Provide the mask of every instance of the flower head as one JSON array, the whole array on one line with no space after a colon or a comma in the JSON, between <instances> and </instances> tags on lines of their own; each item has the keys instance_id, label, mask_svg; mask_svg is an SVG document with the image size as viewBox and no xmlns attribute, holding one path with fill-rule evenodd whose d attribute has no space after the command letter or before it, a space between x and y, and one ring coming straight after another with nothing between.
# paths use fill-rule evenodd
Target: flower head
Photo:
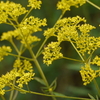
<instances>
[{"instance_id":1,"label":"flower head","mask_svg":"<svg viewBox=\"0 0 100 100\"><path fill-rule=\"evenodd\" d=\"M17 4L13 2L7 1L5 2L1 1L0 4L0 23L6 23L8 19L9 18L16 19L21 15L26 13L27 11L24 6L23 8L21 4Z\"/></svg>"},{"instance_id":2,"label":"flower head","mask_svg":"<svg viewBox=\"0 0 100 100\"><path fill-rule=\"evenodd\" d=\"M28 7L31 7L35 9L40 9L42 3L41 0L28 0L29 4Z\"/></svg>"},{"instance_id":3,"label":"flower head","mask_svg":"<svg viewBox=\"0 0 100 100\"><path fill-rule=\"evenodd\" d=\"M43 62L48 65L53 64L51 63L55 60L63 57L63 54L60 52L61 48L62 47L60 47L58 42L50 42L52 43L48 44L48 46L44 48L43 56L44 54L43 58Z\"/></svg>"},{"instance_id":4,"label":"flower head","mask_svg":"<svg viewBox=\"0 0 100 100\"><path fill-rule=\"evenodd\" d=\"M81 67L80 75L81 73L82 80L84 83L82 84L86 85L90 83L93 79L97 77L96 75L96 71L95 71L92 69L91 68L89 64L85 64L85 66Z\"/></svg>"},{"instance_id":5,"label":"flower head","mask_svg":"<svg viewBox=\"0 0 100 100\"><path fill-rule=\"evenodd\" d=\"M86 0L63 0L59 1L57 5L57 9L66 10L64 11L70 10L70 7L73 6L78 7L80 4L80 6L84 4L85 2L86 4Z\"/></svg>"},{"instance_id":6,"label":"flower head","mask_svg":"<svg viewBox=\"0 0 100 100\"><path fill-rule=\"evenodd\" d=\"M12 51L12 50L10 46L3 46L1 47L0 48L0 61L4 59L4 56L8 56L9 54L7 53Z\"/></svg>"}]
</instances>

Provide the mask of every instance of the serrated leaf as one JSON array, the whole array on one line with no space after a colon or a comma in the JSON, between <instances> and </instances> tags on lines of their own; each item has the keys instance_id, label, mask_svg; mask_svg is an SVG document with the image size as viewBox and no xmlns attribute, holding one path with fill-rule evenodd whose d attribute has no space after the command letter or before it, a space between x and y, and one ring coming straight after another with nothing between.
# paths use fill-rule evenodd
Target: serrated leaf
<instances>
[{"instance_id":1,"label":"serrated leaf","mask_svg":"<svg viewBox=\"0 0 100 100\"><path fill-rule=\"evenodd\" d=\"M38 77L34 77L35 80L45 86L46 86L46 85L43 79L42 79Z\"/></svg>"}]
</instances>

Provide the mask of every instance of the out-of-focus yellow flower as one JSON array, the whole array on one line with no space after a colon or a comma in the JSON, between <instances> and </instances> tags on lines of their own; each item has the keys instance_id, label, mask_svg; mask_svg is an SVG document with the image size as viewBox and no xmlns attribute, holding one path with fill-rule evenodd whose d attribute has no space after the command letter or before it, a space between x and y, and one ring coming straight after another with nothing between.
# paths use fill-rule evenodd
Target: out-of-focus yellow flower
<instances>
[{"instance_id":1,"label":"out-of-focus yellow flower","mask_svg":"<svg viewBox=\"0 0 100 100\"><path fill-rule=\"evenodd\" d=\"M8 52L11 52L12 50L10 46L4 46L0 47L0 61L4 59L4 56L8 56Z\"/></svg>"}]
</instances>

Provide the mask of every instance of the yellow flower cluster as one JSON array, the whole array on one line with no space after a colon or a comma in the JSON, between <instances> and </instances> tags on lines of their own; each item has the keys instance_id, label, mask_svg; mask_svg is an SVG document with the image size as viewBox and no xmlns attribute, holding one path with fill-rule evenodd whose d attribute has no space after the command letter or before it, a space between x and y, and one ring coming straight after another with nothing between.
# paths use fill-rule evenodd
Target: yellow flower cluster
<instances>
[{"instance_id":1,"label":"yellow flower cluster","mask_svg":"<svg viewBox=\"0 0 100 100\"><path fill-rule=\"evenodd\" d=\"M33 68L30 62L25 60L24 61L18 60L16 60L13 67L16 68L17 68L17 75L16 73L17 77L19 77L16 81L17 84L18 82L18 86L21 88L22 88L24 83L25 84L27 85L29 81L33 79L33 75L34 77L35 73L33 73Z\"/></svg>"},{"instance_id":2,"label":"yellow flower cluster","mask_svg":"<svg viewBox=\"0 0 100 100\"><path fill-rule=\"evenodd\" d=\"M81 71L80 72L82 79L83 83L84 81L83 85L86 85L93 81L93 79L99 76L100 70L93 70L90 66L89 64L85 64L85 66L81 67Z\"/></svg>"},{"instance_id":3,"label":"yellow flower cluster","mask_svg":"<svg viewBox=\"0 0 100 100\"><path fill-rule=\"evenodd\" d=\"M91 25L87 24L85 19L78 16L74 17L70 18L72 17L65 18L58 20L55 26L55 28L52 28L48 29L44 32L44 36L48 37L46 38L53 36L55 36L57 38L57 42L56 42L58 45L59 46L61 42L65 41L69 41L71 44L75 46L75 47L82 56L86 55L85 54L85 53L89 54L91 53L99 47L100 47L100 37L98 37L90 36L89 32L93 29L95 29L95 27ZM51 63L53 60L50 62L50 58L48 60L47 54L48 54L47 52L51 53L51 56L53 53L53 48L52 51L52 52L49 51L45 49L44 53L43 53L45 57L44 56L44 63L47 62L47 60ZM52 45L50 45L51 47L52 48ZM79 24L82 23L84 24ZM57 49L57 44L56 47ZM49 50L48 46L47 47ZM57 54L56 56L58 56ZM46 58L47 57L47 59ZM46 59L46 61L45 60Z\"/></svg>"},{"instance_id":4,"label":"yellow flower cluster","mask_svg":"<svg viewBox=\"0 0 100 100\"><path fill-rule=\"evenodd\" d=\"M30 62L25 60L24 61L18 60L16 60L13 67L14 67L11 71L6 73L6 74L1 76L0 79L0 94L3 95L5 94L6 90L4 88L7 86L11 88L13 87L14 88L13 82L15 79L16 83L15 85L20 88L23 88L23 85L26 84L27 85L29 81L33 80L33 75L34 77L35 73L33 73L33 68Z\"/></svg>"},{"instance_id":5,"label":"yellow flower cluster","mask_svg":"<svg viewBox=\"0 0 100 100\"><path fill-rule=\"evenodd\" d=\"M43 30L39 27L47 25L46 24L46 19L42 19L44 20L37 18L33 17L35 16L30 16L30 17L25 19L23 22L18 25L18 28L13 31L4 32L1 37L1 41L6 40L10 41L11 40L14 38L18 39L16 40L21 40L21 43L25 45L26 45L26 43L30 45L31 44L35 42L40 41L40 39L38 37L31 35L35 32Z\"/></svg>"},{"instance_id":6,"label":"yellow flower cluster","mask_svg":"<svg viewBox=\"0 0 100 100\"><path fill-rule=\"evenodd\" d=\"M38 37L31 35L35 32L43 30L39 27L44 26L48 25L46 23L46 19L42 19L44 20L37 18L33 17L35 16L30 16L30 17L25 19L25 21L23 21L18 27L19 32L20 30L19 35L17 39L21 40L21 44L22 42L25 46L26 43L30 44L37 41L41 41L40 40Z\"/></svg>"},{"instance_id":7,"label":"yellow flower cluster","mask_svg":"<svg viewBox=\"0 0 100 100\"><path fill-rule=\"evenodd\" d=\"M54 31L55 33L55 28L47 28L49 29L45 30L43 35L47 38L52 37L50 36L55 36Z\"/></svg>"},{"instance_id":8,"label":"yellow flower cluster","mask_svg":"<svg viewBox=\"0 0 100 100\"><path fill-rule=\"evenodd\" d=\"M95 65L100 66L100 57L96 56L91 63L92 64L97 64Z\"/></svg>"},{"instance_id":9,"label":"yellow flower cluster","mask_svg":"<svg viewBox=\"0 0 100 100\"><path fill-rule=\"evenodd\" d=\"M6 2L0 1L0 25L2 23L6 23L7 22L9 18L14 19L16 20L19 16L26 13L27 11L24 6L23 8L21 4L17 4L13 2L7 1Z\"/></svg>"},{"instance_id":10,"label":"yellow flower cluster","mask_svg":"<svg viewBox=\"0 0 100 100\"><path fill-rule=\"evenodd\" d=\"M64 54L60 53L61 47L60 47L58 42L50 42L52 43L48 44L48 46L44 48L43 56L44 54L43 58L43 62L48 65L52 64L52 60L53 62L55 60L63 57L63 55Z\"/></svg>"},{"instance_id":11,"label":"yellow flower cluster","mask_svg":"<svg viewBox=\"0 0 100 100\"><path fill-rule=\"evenodd\" d=\"M8 56L8 52L11 52L13 50L9 47L11 46L4 46L0 47L0 60L1 62L4 58L4 56Z\"/></svg>"},{"instance_id":12,"label":"yellow flower cluster","mask_svg":"<svg viewBox=\"0 0 100 100\"><path fill-rule=\"evenodd\" d=\"M40 5L42 4L41 0L28 0L29 4L28 7L31 7L35 9L40 9L41 6Z\"/></svg>"},{"instance_id":13,"label":"yellow flower cluster","mask_svg":"<svg viewBox=\"0 0 100 100\"><path fill-rule=\"evenodd\" d=\"M59 1L57 5L57 9L66 10L64 11L70 10L70 7L73 6L78 7L80 4L80 6L84 4L85 2L86 4L86 0L63 0Z\"/></svg>"}]
</instances>

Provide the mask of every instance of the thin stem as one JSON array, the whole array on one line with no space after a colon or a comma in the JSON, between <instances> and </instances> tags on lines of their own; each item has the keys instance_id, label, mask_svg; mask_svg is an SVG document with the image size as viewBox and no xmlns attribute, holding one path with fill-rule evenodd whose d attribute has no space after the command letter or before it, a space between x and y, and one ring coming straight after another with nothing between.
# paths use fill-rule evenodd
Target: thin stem
<instances>
[{"instance_id":1,"label":"thin stem","mask_svg":"<svg viewBox=\"0 0 100 100\"><path fill-rule=\"evenodd\" d=\"M88 62L91 58L94 52L93 50L92 52L87 59L86 62Z\"/></svg>"},{"instance_id":2,"label":"thin stem","mask_svg":"<svg viewBox=\"0 0 100 100\"><path fill-rule=\"evenodd\" d=\"M19 51L17 47L11 39L10 42L13 46L17 53L19 53Z\"/></svg>"},{"instance_id":3,"label":"thin stem","mask_svg":"<svg viewBox=\"0 0 100 100\"><path fill-rule=\"evenodd\" d=\"M44 74L38 61L36 58L35 54L34 53L30 47L31 46L26 45L28 46L28 49L31 55L34 60L34 62L40 74L46 85L49 90L49 85L47 80ZM53 96L52 95L53 100L55 100L57 99ZM51 94L52 94L52 93L51 92Z\"/></svg>"},{"instance_id":4,"label":"thin stem","mask_svg":"<svg viewBox=\"0 0 100 100\"><path fill-rule=\"evenodd\" d=\"M15 24L9 19L8 20L15 29L17 29L16 26L17 25L13 25Z\"/></svg>"},{"instance_id":5,"label":"thin stem","mask_svg":"<svg viewBox=\"0 0 100 100\"><path fill-rule=\"evenodd\" d=\"M100 95L100 89L95 79L93 81L96 88L98 92L99 97Z\"/></svg>"},{"instance_id":6,"label":"thin stem","mask_svg":"<svg viewBox=\"0 0 100 100\"><path fill-rule=\"evenodd\" d=\"M36 56L37 58L39 54L44 45L48 39L49 38L45 38L45 39L38 50L36 54Z\"/></svg>"},{"instance_id":7,"label":"thin stem","mask_svg":"<svg viewBox=\"0 0 100 100\"><path fill-rule=\"evenodd\" d=\"M28 49L31 55L34 60L34 62L38 69L40 73L40 74L42 77L47 87L49 87L49 85L43 72L35 56L31 48L28 46Z\"/></svg>"},{"instance_id":8,"label":"thin stem","mask_svg":"<svg viewBox=\"0 0 100 100\"><path fill-rule=\"evenodd\" d=\"M22 56L20 56L20 58L27 59L25 60L33 61L34 59L29 58ZM19 57L19 56L20 55L16 55L11 53L7 53L7 54L15 57Z\"/></svg>"},{"instance_id":9,"label":"thin stem","mask_svg":"<svg viewBox=\"0 0 100 100\"><path fill-rule=\"evenodd\" d=\"M88 0L86 0L87 2L99 10L100 10L100 7Z\"/></svg>"},{"instance_id":10,"label":"thin stem","mask_svg":"<svg viewBox=\"0 0 100 100\"><path fill-rule=\"evenodd\" d=\"M30 9L26 15L24 17L21 22L23 22L25 19L33 9L34 8L30 8Z\"/></svg>"},{"instance_id":11,"label":"thin stem","mask_svg":"<svg viewBox=\"0 0 100 100\"><path fill-rule=\"evenodd\" d=\"M62 57L62 58L74 61L81 62L83 63L83 61L71 58L67 57Z\"/></svg>"},{"instance_id":12,"label":"thin stem","mask_svg":"<svg viewBox=\"0 0 100 100\"><path fill-rule=\"evenodd\" d=\"M12 100L15 100L18 94L18 91L16 90Z\"/></svg>"},{"instance_id":13,"label":"thin stem","mask_svg":"<svg viewBox=\"0 0 100 100\"><path fill-rule=\"evenodd\" d=\"M84 98L75 97L65 96L54 95L50 95L37 92L29 91L22 89L18 88L20 87L15 86L15 89L22 92L27 93L29 93L39 95L43 96L52 97L64 98L71 99L76 100L74 99L79 100L90 100L92 99Z\"/></svg>"},{"instance_id":14,"label":"thin stem","mask_svg":"<svg viewBox=\"0 0 100 100\"><path fill-rule=\"evenodd\" d=\"M75 46L73 42L72 42L69 38L70 42L78 54L84 63L85 60L84 59Z\"/></svg>"},{"instance_id":15,"label":"thin stem","mask_svg":"<svg viewBox=\"0 0 100 100\"><path fill-rule=\"evenodd\" d=\"M14 94L14 89L10 92L10 96L9 100L14 100L12 99ZM17 79L13 80L13 84L15 84L15 80ZM11 87L14 88L14 86Z\"/></svg>"}]
</instances>

